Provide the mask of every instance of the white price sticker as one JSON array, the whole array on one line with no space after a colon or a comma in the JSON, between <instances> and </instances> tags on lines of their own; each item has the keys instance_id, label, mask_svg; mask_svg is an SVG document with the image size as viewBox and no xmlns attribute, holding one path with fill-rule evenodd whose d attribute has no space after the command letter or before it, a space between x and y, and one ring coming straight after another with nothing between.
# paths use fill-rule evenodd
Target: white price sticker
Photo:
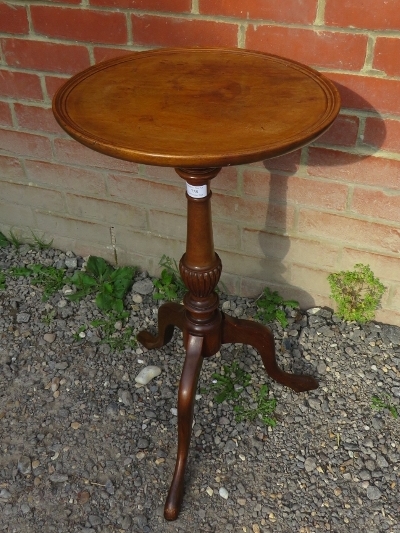
<instances>
[{"instance_id":1,"label":"white price sticker","mask_svg":"<svg viewBox=\"0 0 400 533\"><path fill-rule=\"evenodd\" d=\"M195 186L192 185L188 183L186 183L187 187L187 195L193 198L203 198L207 196L207 185Z\"/></svg>"}]
</instances>

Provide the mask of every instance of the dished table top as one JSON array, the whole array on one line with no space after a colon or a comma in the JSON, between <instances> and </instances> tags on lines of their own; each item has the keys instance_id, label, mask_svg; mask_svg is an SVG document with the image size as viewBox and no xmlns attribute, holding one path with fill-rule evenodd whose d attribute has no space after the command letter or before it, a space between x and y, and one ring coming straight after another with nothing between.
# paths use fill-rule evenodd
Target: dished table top
<instances>
[{"instance_id":1,"label":"dished table top","mask_svg":"<svg viewBox=\"0 0 400 533\"><path fill-rule=\"evenodd\" d=\"M209 48L178 48L137 52L98 64L74 76L59 89L53 101L53 111L58 122L72 137L90 148L113 157L140 163L177 167L215 167L248 163L277 156L300 147L314 140L330 126L340 109L340 98L332 82L313 69L281 57L240 49Z\"/></svg>"}]
</instances>

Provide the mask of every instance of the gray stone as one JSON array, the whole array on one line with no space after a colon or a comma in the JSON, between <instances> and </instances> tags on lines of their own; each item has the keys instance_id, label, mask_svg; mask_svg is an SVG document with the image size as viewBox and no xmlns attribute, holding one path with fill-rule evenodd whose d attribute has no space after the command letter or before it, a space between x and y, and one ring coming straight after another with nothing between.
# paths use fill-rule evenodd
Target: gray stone
<instances>
[{"instance_id":1,"label":"gray stone","mask_svg":"<svg viewBox=\"0 0 400 533\"><path fill-rule=\"evenodd\" d=\"M150 279L146 278L147 279L140 280L136 282L132 285L132 289L131 289L133 293L137 293L141 295L145 295L153 293L154 287L153 283Z\"/></svg>"},{"instance_id":2,"label":"gray stone","mask_svg":"<svg viewBox=\"0 0 400 533\"><path fill-rule=\"evenodd\" d=\"M92 526L96 526L102 524L103 521L102 518L96 515L89 515L88 520L89 518L89 521Z\"/></svg>"},{"instance_id":3,"label":"gray stone","mask_svg":"<svg viewBox=\"0 0 400 533\"><path fill-rule=\"evenodd\" d=\"M121 402L126 406L131 406L133 402L132 396L130 392L129 391L124 389L120 389L118 392L118 395Z\"/></svg>"},{"instance_id":4,"label":"gray stone","mask_svg":"<svg viewBox=\"0 0 400 533\"><path fill-rule=\"evenodd\" d=\"M77 258L75 257L67 257L65 260L65 266L70 269L77 269L78 265Z\"/></svg>"},{"instance_id":5,"label":"gray stone","mask_svg":"<svg viewBox=\"0 0 400 533\"><path fill-rule=\"evenodd\" d=\"M31 473L32 469L31 463L31 459L29 457L25 456L21 456L18 462L18 469L20 473L26 475Z\"/></svg>"},{"instance_id":6,"label":"gray stone","mask_svg":"<svg viewBox=\"0 0 400 533\"><path fill-rule=\"evenodd\" d=\"M22 313L18 313L16 317L16 322L19 323L25 323L29 322L31 318L31 314L24 312L20 312Z\"/></svg>"},{"instance_id":7,"label":"gray stone","mask_svg":"<svg viewBox=\"0 0 400 533\"><path fill-rule=\"evenodd\" d=\"M223 453L228 453L232 452L237 449L235 448L237 447L235 442L233 440L229 439L226 443L223 451L225 452Z\"/></svg>"},{"instance_id":8,"label":"gray stone","mask_svg":"<svg viewBox=\"0 0 400 533\"><path fill-rule=\"evenodd\" d=\"M147 449L149 445L149 441L148 440L144 438L140 438L137 443L137 448L140 449Z\"/></svg>"},{"instance_id":9,"label":"gray stone","mask_svg":"<svg viewBox=\"0 0 400 533\"><path fill-rule=\"evenodd\" d=\"M317 463L316 465L316 461L314 457L309 457L305 460L304 465L304 467L307 472L310 472L316 469Z\"/></svg>"},{"instance_id":10,"label":"gray stone","mask_svg":"<svg viewBox=\"0 0 400 533\"><path fill-rule=\"evenodd\" d=\"M131 517L128 515L125 515L121 521L121 527L123 530L127 530L131 527L132 521Z\"/></svg>"},{"instance_id":11,"label":"gray stone","mask_svg":"<svg viewBox=\"0 0 400 533\"><path fill-rule=\"evenodd\" d=\"M54 483L63 483L67 481L68 481L68 475L65 474L55 473L50 476L49 477L50 481L51 481Z\"/></svg>"},{"instance_id":12,"label":"gray stone","mask_svg":"<svg viewBox=\"0 0 400 533\"><path fill-rule=\"evenodd\" d=\"M368 499L373 500L378 500L382 495L381 491L376 487L374 486L369 486L367 489L367 495Z\"/></svg>"}]
</instances>

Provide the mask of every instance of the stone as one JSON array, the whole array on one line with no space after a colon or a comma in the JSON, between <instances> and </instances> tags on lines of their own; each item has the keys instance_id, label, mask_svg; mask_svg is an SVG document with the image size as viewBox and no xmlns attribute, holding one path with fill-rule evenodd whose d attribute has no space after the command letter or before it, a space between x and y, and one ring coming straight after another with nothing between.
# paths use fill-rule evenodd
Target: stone
<instances>
[{"instance_id":1,"label":"stone","mask_svg":"<svg viewBox=\"0 0 400 533\"><path fill-rule=\"evenodd\" d=\"M63 483L67 481L68 481L68 475L65 474L55 473L51 475L50 474L49 479L54 483Z\"/></svg>"},{"instance_id":2,"label":"stone","mask_svg":"<svg viewBox=\"0 0 400 533\"><path fill-rule=\"evenodd\" d=\"M227 500L229 496L228 491L227 492L226 488L222 487L219 490L219 494L223 499Z\"/></svg>"},{"instance_id":3,"label":"stone","mask_svg":"<svg viewBox=\"0 0 400 533\"><path fill-rule=\"evenodd\" d=\"M44 338L44 340L50 344L54 342L56 338L56 335L53 333L46 333L43 338Z\"/></svg>"},{"instance_id":4,"label":"stone","mask_svg":"<svg viewBox=\"0 0 400 533\"><path fill-rule=\"evenodd\" d=\"M143 299L141 295L139 294L133 294L132 297L132 301L137 304L141 304L143 301Z\"/></svg>"},{"instance_id":5,"label":"stone","mask_svg":"<svg viewBox=\"0 0 400 533\"><path fill-rule=\"evenodd\" d=\"M367 495L368 499L373 500L378 500L382 495L381 491L376 487L371 485L367 489Z\"/></svg>"},{"instance_id":6,"label":"stone","mask_svg":"<svg viewBox=\"0 0 400 533\"><path fill-rule=\"evenodd\" d=\"M146 278L147 279L140 280L136 282L132 285L132 289L131 289L133 293L137 293L141 295L145 295L153 293L154 287L153 283L150 279Z\"/></svg>"},{"instance_id":7,"label":"stone","mask_svg":"<svg viewBox=\"0 0 400 533\"><path fill-rule=\"evenodd\" d=\"M304 467L307 472L310 472L316 469L316 461L314 457L308 457L305 461L304 463Z\"/></svg>"},{"instance_id":8,"label":"stone","mask_svg":"<svg viewBox=\"0 0 400 533\"><path fill-rule=\"evenodd\" d=\"M160 368L156 366L146 366L146 367L142 369L135 379L136 382L142 385L146 385L147 384L155 377L159 376L161 373L161 368Z\"/></svg>"},{"instance_id":9,"label":"stone","mask_svg":"<svg viewBox=\"0 0 400 533\"><path fill-rule=\"evenodd\" d=\"M149 444L149 442L148 440L144 438L140 438L137 443L137 448L140 449L144 449L148 448Z\"/></svg>"},{"instance_id":10,"label":"stone","mask_svg":"<svg viewBox=\"0 0 400 533\"><path fill-rule=\"evenodd\" d=\"M18 462L17 466L20 473L24 475L30 474L32 469L31 460L28 456L21 456Z\"/></svg>"},{"instance_id":11,"label":"stone","mask_svg":"<svg viewBox=\"0 0 400 533\"><path fill-rule=\"evenodd\" d=\"M19 323L26 323L30 321L31 317L32 316L28 313L24 312L20 313L18 313L16 317L16 322Z\"/></svg>"}]
</instances>

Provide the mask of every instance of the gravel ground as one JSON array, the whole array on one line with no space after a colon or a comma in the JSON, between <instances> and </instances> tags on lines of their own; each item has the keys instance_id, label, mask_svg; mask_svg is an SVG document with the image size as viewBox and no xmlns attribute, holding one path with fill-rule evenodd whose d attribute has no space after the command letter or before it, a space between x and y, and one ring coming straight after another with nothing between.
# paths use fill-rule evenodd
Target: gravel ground
<instances>
[{"instance_id":1,"label":"gravel ground","mask_svg":"<svg viewBox=\"0 0 400 533\"><path fill-rule=\"evenodd\" d=\"M400 328L373 323L362 326L342 322L327 309L312 309L302 314L293 312L286 330L273 324L279 363L287 371L312 373L321 383L318 390L297 394L270 380L264 373L260 358L250 346L225 345L219 354L204 362L196 404L183 510L177 521L169 523L162 518L163 506L175 463L176 443L176 395L184 354L181 334L177 331L171 343L160 350L147 351L138 345L118 352L101 342L99 331L89 323L102 316L91 298L71 303L61 291L42 302L42 290L30 284L29 278L7 277L6 289L0 291L0 531L21 533L52 532L71 533L246 532L250 533L379 532L400 533L399 474L400 444L400 419L393 418L388 409L371 409L371 397L387 395L400 413ZM236 422L232 402L215 403L215 393L209 390L213 373L236 360L253 378L245 393L249 396L265 382L278 402L276 427L270 429L260 422ZM148 292L152 286L145 272L140 274L125 303L131 313L128 325L136 332L154 327L159 304ZM34 251L24 244L18 252L12 247L0 249L0 268L35 263L67 267L70 274L82 265L83 259L54 250ZM253 300L221 295L221 304L229 315L252 317L256 308ZM134 379L147 365L156 365L162 372L145 386L139 386ZM119 323L114 335L123 335Z\"/></svg>"}]
</instances>

